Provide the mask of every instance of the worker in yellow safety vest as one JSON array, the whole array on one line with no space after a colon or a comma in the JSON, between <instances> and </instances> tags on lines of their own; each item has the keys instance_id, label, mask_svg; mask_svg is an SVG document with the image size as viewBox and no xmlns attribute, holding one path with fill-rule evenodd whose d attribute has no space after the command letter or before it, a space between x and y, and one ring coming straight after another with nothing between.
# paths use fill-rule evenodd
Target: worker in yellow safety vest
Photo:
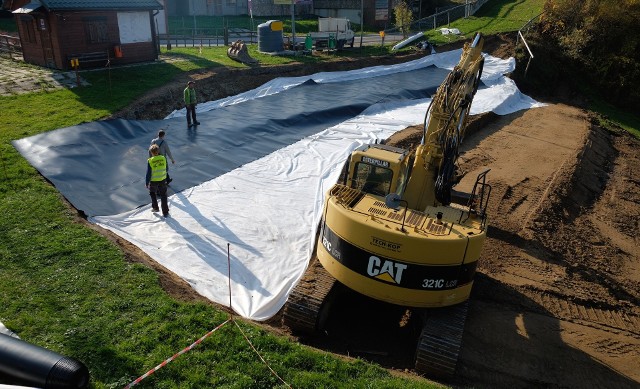
<instances>
[{"instance_id":1,"label":"worker in yellow safety vest","mask_svg":"<svg viewBox=\"0 0 640 389\"><path fill-rule=\"evenodd\" d=\"M165 218L169 216L169 212L167 194L167 185L166 181L167 177L167 161L165 157L159 153L159 146L153 143L149 149L150 156L147 163L146 182L146 186L149 191L150 196L152 200L152 212L159 212L157 197L160 196L162 213Z\"/></svg>"},{"instance_id":2,"label":"worker in yellow safety vest","mask_svg":"<svg viewBox=\"0 0 640 389\"><path fill-rule=\"evenodd\" d=\"M187 84L187 86L184 90L184 101L186 109L186 114L188 127L191 127L192 122L194 126L201 124L196 120L196 110L197 100L195 86L195 82L191 80Z\"/></svg>"}]
</instances>

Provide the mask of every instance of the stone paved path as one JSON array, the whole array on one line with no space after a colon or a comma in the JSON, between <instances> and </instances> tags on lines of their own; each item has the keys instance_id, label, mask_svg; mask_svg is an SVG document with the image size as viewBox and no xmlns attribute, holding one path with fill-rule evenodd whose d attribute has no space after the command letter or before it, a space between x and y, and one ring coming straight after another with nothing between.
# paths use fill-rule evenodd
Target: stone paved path
<instances>
[{"instance_id":1,"label":"stone paved path","mask_svg":"<svg viewBox=\"0 0 640 389\"><path fill-rule=\"evenodd\" d=\"M0 57L0 95L4 96L34 92L52 90L62 88L72 88L77 87L76 72L66 72L30 65L18 60ZM80 79L81 85L87 85L86 81Z\"/></svg>"},{"instance_id":2,"label":"stone paved path","mask_svg":"<svg viewBox=\"0 0 640 389\"><path fill-rule=\"evenodd\" d=\"M63 88L73 88L77 87L79 82L81 87L91 85L80 76L78 81L75 71L63 71L36 66L27 64L20 59L11 59L7 57L0 57L0 96L7 96L34 92L47 91ZM160 55L159 61L136 64L124 65L125 66L136 66L147 65L151 63L171 62L184 61L185 59L181 58L171 57Z\"/></svg>"}]
</instances>

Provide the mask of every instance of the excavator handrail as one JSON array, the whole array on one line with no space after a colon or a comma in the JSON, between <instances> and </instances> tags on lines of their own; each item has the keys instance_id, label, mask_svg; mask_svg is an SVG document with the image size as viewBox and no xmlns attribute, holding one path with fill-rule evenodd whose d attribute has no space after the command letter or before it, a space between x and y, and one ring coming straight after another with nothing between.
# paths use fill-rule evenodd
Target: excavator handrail
<instances>
[{"instance_id":1,"label":"excavator handrail","mask_svg":"<svg viewBox=\"0 0 640 389\"><path fill-rule=\"evenodd\" d=\"M468 210L469 210L467 219L459 221L462 223L466 221L470 215L474 214L481 218L481 225L482 229L486 228L487 214L487 209L492 188L491 185L486 183L486 179L487 173L492 169L487 169L480 173L477 177L467 204Z\"/></svg>"}]
</instances>

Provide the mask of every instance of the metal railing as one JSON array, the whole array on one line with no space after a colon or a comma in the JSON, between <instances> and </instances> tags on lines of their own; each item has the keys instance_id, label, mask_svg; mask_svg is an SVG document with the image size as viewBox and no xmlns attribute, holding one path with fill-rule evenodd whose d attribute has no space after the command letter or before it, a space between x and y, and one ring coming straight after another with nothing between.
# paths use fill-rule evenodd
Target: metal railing
<instances>
[{"instance_id":1,"label":"metal railing","mask_svg":"<svg viewBox=\"0 0 640 389\"><path fill-rule=\"evenodd\" d=\"M173 28L170 34L158 34L160 45L169 47L196 47L228 45L233 42L240 39L248 43L257 43L257 32L246 28L196 27ZM441 26L447 25L456 20L471 16L483 5L490 0L468 0L466 4L455 6L418 20L411 23L409 30L414 32L435 29ZM380 37L379 41L388 43L398 42L404 39L400 28L394 27L384 31L384 41ZM369 40L368 44L374 44Z\"/></svg>"},{"instance_id":2,"label":"metal railing","mask_svg":"<svg viewBox=\"0 0 640 389\"><path fill-rule=\"evenodd\" d=\"M525 70L524 75L525 79L531 62L534 57L532 51L526 41L523 32L526 34L531 28L535 26L535 24L539 19L541 17L542 13L532 18L518 31L516 39L516 49L518 46L520 41L522 41L526 49L529 54L529 58Z\"/></svg>"},{"instance_id":3,"label":"metal railing","mask_svg":"<svg viewBox=\"0 0 640 389\"><path fill-rule=\"evenodd\" d=\"M19 38L14 36L1 34L0 37L0 55L4 56L8 56L9 58L14 59L14 57L22 57L22 50L21 43Z\"/></svg>"},{"instance_id":4,"label":"metal railing","mask_svg":"<svg viewBox=\"0 0 640 389\"><path fill-rule=\"evenodd\" d=\"M242 40L246 43L257 43L257 32L246 29L236 28L217 28L213 29L178 29L174 34L158 34L160 45L165 46L169 49L173 47L196 47L219 46L226 46L238 40Z\"/></svg>"}]
</instances>

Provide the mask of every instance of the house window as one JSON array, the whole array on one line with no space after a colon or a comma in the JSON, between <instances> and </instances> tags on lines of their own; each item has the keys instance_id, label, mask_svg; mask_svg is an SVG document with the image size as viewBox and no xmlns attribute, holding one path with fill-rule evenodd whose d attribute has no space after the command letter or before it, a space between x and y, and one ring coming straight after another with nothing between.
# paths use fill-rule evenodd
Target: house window
<instances>
[{"instance_id":1,"label":"house window","mask_svg":"<svg viewBox=\"0 0 640 389\"><path fill-rule=\"evenodd\" d=\"M226 0L226 5L228 6L232 6L236 4L236 0Z\"/></svg>"},{"instance_id":2,"label":"house window","mask_svg":"<svg viewBox=\"0 0 640 389\"><path fill-rule=\"evenodd\" d=\"M24 39L29 43L36 43L36 38L35 27L33 21L33 19L29 17L28 19L26 18L22 19L21 22L23 27L24 33Z\"/></svg>"},{"instance_id":3,"label":"house window","mask_svg":"<svg viewBox=\"0 0 640 389\"><path fill-rule=\"evenodd\" d=\"M93 17L91 18L83 18L87 40L87 43L103 43L108 42L108 36L107 17Z\"/></svg>"}]
</instances>

